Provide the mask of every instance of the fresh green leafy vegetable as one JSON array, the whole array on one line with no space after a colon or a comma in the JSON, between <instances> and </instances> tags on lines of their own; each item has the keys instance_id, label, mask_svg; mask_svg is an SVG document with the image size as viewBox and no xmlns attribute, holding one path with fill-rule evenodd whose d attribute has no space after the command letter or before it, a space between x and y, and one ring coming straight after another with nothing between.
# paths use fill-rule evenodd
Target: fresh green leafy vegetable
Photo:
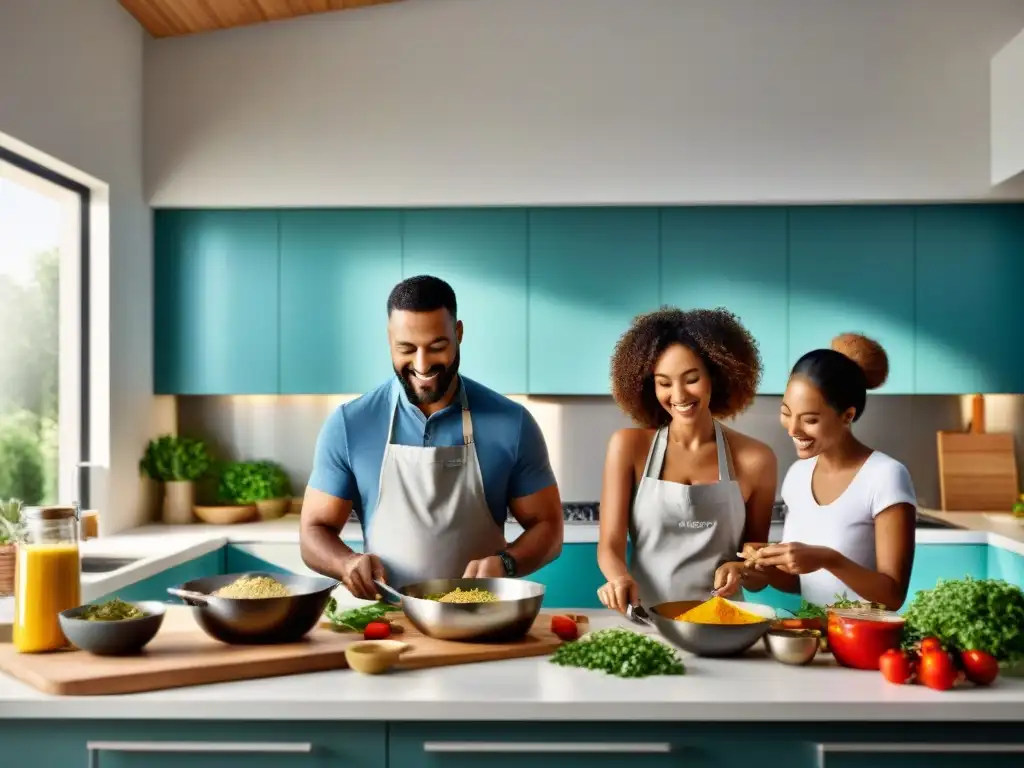
<instances>
[{"instance_id":1,"label":"fresh green leafy vegetable","mask_svg":"<svg viewBox=\"0 0 1024 768\"><path fill-rule=\"evenodd\" d=\"M840 595L836 595L835 601L823 607L803 599L799 608L795 611L789 611L795 618L806 619L815 619L826 620L829 609L834 608L838 609L861 608L884 608L881 604L852 600Z\"/></svg>"},{"instance_id":2,"label":"fresh green leafy vegetable","mask_svg":"<svg viewBox=\"0 0 1024 768\"><path fill-rule=\"evenodd\" d=\"M333 597L328 600L324 615L334 625L358 632L362 632L370 622L382 620L389 613L398 610L393 606L382 602L345 610L340 612L336 601Z\"/></svg>"},{"instance_id":3,"label":"fresh green leafy vegetable","mask_svg":"<svg viewBox=\"0 0 1024 768\"><path fill-rule=\"evenodd\" d=\"M634 678L655 675L685 675L685 667L673 649L663 643L639 633L625 629L613 627L591 633L579 640L565 643L558 647L550 659L551 663L561 666L590 669L625 678Z\"/></svg>"},{"instance_id":4,"label":"fresh green leafy vegetable","mask_svg":"<svg viewBox=\"0 0 1024 768\"><path fill-rule=\"evenodd\" d=\"M795 611L789 611L795 618L802 619L817 619L826 620L826 610L822 607L802 599L800 607Z\"/></svg>"},{"instance_id":5,"label":"fresh green leafy vegetable","mask_svg":"<svg viewBox=\"0 0 1024 768\"><path fill-rule=\"evenodd\" d=\"M283 469L275 463L268 461L254 461L252 462L227 462L219 468L218 496L220 500L237 504L249 504L289 496L291 492L290 481Z\"/></svg>"},{"instance_id":6,"label":"fresh green leafy vegetable","mask_svg":"<svg viewBox=\"0 0 1024 768\"><path fill-rule=\"evenodd\" d=\"M150 441L143 457L138 464L141 473L155 480L162 481L197 481L206 476L212 467L213 459L205 443L199 439L167 434Z\"/></svg>"},{"instance_id":7,"label":"fresh green leafy vegetable","mask_svg":"<svg viewBox=\"0 0 1024 768\"><path fill-rule=\"evenodd\" d=\"M935 588L917 593L904 613L906 621L904 644L909 645L924 637L931 636L938 638L946 647L962 651L983 650L1001 662L1013 662L1024 659L1024 590L1003 580L966 578L956 580L939 580Z\"/></svg>"}]
</instances>

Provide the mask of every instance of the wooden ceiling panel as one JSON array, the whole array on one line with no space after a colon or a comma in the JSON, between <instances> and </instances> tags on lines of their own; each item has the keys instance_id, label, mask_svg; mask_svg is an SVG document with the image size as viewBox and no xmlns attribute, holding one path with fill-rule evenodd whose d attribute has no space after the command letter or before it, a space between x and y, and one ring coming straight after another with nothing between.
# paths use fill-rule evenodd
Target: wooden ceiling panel
<instances>
[{"instance_id":1,"label":"wooden ceiling panel","mask_svg":"<svg viewBox=\"0 0 1024 768\"><path fill-rule=\"evenodd\" d=\"M326 12L341 11L399 1L395 0L118 0L152 36L157 38L186 35L255 24Z\"/></svg>"}]
</instances>

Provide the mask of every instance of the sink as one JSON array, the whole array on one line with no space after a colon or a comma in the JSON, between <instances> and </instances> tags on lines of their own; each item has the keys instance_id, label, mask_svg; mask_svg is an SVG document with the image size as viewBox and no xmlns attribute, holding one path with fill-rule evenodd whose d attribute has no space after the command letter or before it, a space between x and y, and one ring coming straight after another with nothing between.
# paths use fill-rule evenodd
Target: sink
<instances>
[{"instance_id":1,"label":"sink","mask_svg":"<svg viewBox=\"0 0 1024 768\"><path fill-rule=\"evenodd\" d=\"M105 573L115 571L132 564L142 558L125 558L94 556L84 556L81 560L81 569L82 573Z\"/></svg>"}]
</instances>

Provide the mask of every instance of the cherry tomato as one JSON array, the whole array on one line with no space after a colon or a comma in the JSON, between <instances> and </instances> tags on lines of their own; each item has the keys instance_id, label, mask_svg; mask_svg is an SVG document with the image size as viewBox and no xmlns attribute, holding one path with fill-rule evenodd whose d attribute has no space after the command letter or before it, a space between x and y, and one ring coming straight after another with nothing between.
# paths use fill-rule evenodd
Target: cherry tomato
<instances>
[{"instance_id":1,"label":"cherry tomato","mask_svg":"<svg viewBox=\"0 0 1024 768\"><path fill-rule=\"evenodd\" d=\"M379 621L374 621L367 624L364 630L364 639L373 640L385 639L391 635L391 628L389 622Z\"/></svg>"},{"instance_id":2,"label":"cherry tomato","mask_svg":"<svg viewBox=\"0 0 1024 768\"><path fill-rule=\"evenodd\" d=\"M968 680L978 685L987 685L995 680L999 672L999 666L997 661L992 655L980 650L968 650L960 654L960 659Z\"/></svg>"},{"instance_id":3,"label":"cherry tomato","mask_svg":"<svg viewBox=\"0 0 1024 768\"><path fill-rule=\"evenodd\" d=\"M879 660L879 667L883 676L888 682L901 685L909 683L912 679L914 674L914 662L907 654L898 649L889 649L882 654Z\"/></svg>"},{"instance_id":4,"label":"cherry tomato","mask_svg":"<svg viewBox=\"0 0 1024 768\"><path fill-rule=\"evenodd\" d=\"M942 643L938 638L931 636L922 639L920 643L920 653L925 653L931 651L939 651L943 650Z\"/></svg>"},{"instance_id":5,"label":"cherry tomato","mask_svg":"<svg viewBox=\"0 0 1024 768\"><path fill-rule=\"evenodd\" d=\"M575 621L567 616L559 615L554 615L551 620L551 631L562 640L567 641L571 641L577 639L578 635L578 627Z\"/></svg>"},{"instance_id":6,"label":"cherry tomato","mask_svg":"<svg viewBox=\"0 0 1024 768\"><path fill-rule=\"evenodd\" d=\"M931 650L921 654L918 669L918 680L927 687L937 690L947 690L953 687L958 677L958 672L952 656L947 652L940 650Z\"/></svg>"}]
</instances>

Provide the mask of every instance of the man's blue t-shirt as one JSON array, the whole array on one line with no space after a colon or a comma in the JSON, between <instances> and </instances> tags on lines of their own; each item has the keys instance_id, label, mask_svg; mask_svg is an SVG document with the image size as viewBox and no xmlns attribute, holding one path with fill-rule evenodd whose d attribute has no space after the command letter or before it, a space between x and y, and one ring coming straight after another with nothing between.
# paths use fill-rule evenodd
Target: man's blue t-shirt
<instances>
[{"instance_id":1,"label":"man's blue t-shirt","mask_svg":"<svg viewBox=\"0 0 1024 768\"><path fill-rule=\"evenodd\" d=\"M365 532L376 504L380 473L392 410L398 402L393 443L426 447L463 445L461 406L458 393L449 406L427 418L408 398L396 376L373 390L339 407L328 418L319 433L309 487L351 502ZM460 386L465 388L473 424L473 437L477 452L488 505L496 523L504 525L510 500L530 495L556 483L543 434L529 411L520 404L460 374Z\"/></svg>"}]
</instances>

